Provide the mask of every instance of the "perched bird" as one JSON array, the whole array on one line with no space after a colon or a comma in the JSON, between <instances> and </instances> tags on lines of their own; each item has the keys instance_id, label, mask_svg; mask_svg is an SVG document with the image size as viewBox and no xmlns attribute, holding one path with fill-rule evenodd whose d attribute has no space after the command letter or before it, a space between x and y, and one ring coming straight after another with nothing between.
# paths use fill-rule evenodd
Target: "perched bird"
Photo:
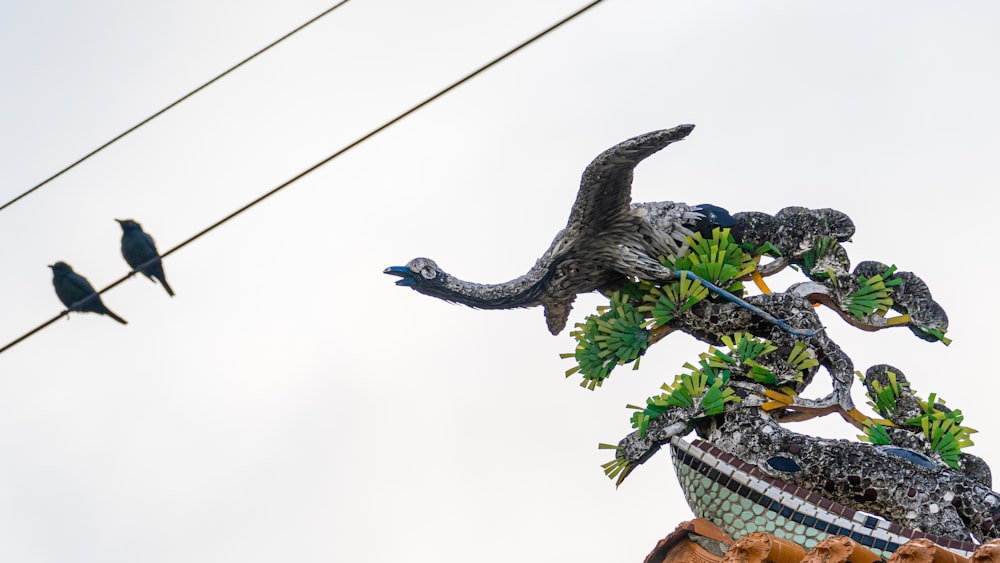
<instances>
[{"instance_id":1,"label":"perched bird","mask_svg":"<svg viewBox=\"0 0 1000 563\"><path fill-rule=\"evenodd\" d=\"M61 261L49 266L53 272L53 283L56 293L60 300L70 311L93 312L109 316L123 325L128 323L126 321L106 307L90 283L82 276L74 272L68 264ZM87 302L80 303L88 297L92 297Z\"/></svg>"},{"instance_id":2,"label":"perched bird","mask_svg":"<svg viewBox=\"0 0 1000 563\"><path fill-rule=\"evenodd\" d=\"M170 296L174 296L174 292L167 282L160 257L152 237L144 232L140 224L133 220L129 219L124 220L116 219L123 231L121 242L121 251L124 258L133 270L141 272L151 280L157 279Z\"/></svg>"},{"instance_id":3,"label":"perched bird","mask_svg":"<svg viewBox=\"0 0 1000 563\"><path fill-rule=\"evenodd\" d=\"M386 268L383 273L401 277L396 283L430 296L480 309L501 309L543 306L549 331L555 335L563 330L577 294L615 287L630 277L659 282L676 280L676 273L660 263L659 256L678 258L688 250L687 238L697 232L710 233L713 226L731 226L735 222L727 211L714 205L690 205L674 202L631 203L632 172L639 162L674 142L684 139L693 129L694 125L681 125L670 129L655 131L629 139L605 151L587 166L566 227L558 233L549 248L525 275L501 284L481 284L464 281L447 274L429 258L416 258L406 265ZM706 284L708 288L794 333L790 327L723 290Z\"/></svg>"}]
</instances>

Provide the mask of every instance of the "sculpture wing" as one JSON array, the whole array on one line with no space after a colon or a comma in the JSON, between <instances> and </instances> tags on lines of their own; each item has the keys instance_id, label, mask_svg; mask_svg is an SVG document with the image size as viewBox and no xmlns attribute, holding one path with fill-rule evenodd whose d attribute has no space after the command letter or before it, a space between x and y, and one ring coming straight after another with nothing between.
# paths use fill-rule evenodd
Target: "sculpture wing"
<instances>
[{"instance_id":1,"label":"sculpture wing","mask_svg":"<svg viewBox=\"0 0 1000 563\"><path fill-rule=\"evenodd\" d=\"M588 165L583 174L577 199L573 206L566 230L566 234L580 236L600 232L620 214L628 211L631 201L631 188L634 168L643 160L672 143L684 139L693 129L695 125L682 125L669 129L656 131L631 138L603 152Z\"/></svg>"}]
</instances>

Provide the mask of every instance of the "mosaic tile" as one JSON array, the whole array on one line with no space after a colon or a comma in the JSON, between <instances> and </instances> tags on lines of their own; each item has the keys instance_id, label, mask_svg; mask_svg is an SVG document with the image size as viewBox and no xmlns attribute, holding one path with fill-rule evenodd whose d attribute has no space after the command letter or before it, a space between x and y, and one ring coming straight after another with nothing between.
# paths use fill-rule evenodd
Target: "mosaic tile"
<instances>
[{"instance_id":1,"label":"mosaic tile","mask_svg":"<svg viewBox=\"0 0 1000 563\"><path fill-rule=\"evenodd\" d=\"M885 558L910 538L929 536L931 540L961 553L971 554L970 544L909 530L880 518L839 505L814 493L768 476L754 467L728 456L728 461L723 458L723 452L704 442L692 444L676 439L672 449L677 477L688 503L697 516L706 518L721 526L736 539L753 531L766 531L810 549L823 539L832 535L846 535ZM718 457L704 454L719 451ZM703 456L706 462L699 461L698 456Z\"/></svg>"}]
</instances>

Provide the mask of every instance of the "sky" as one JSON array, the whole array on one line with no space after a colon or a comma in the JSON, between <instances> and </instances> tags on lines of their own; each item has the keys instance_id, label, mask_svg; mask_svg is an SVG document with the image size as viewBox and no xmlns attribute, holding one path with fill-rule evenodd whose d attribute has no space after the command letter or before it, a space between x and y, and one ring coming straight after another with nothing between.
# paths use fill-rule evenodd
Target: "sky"
<instances>
[{"instance_id":1,"label":"sky","mask_svg":"<svg viewBox=\"0 0 1000 563\"><path fill-rule=\"evenodd\" d=\"M708 347L677 334L649 349L638 372L620 368L599 391L582 390L558 354L574 349L568 333L549 335L540 309L477 311L398 288L381 270L426 255L463 280L500 283L527 271L567 219L584 167L601 151L634 135L687 122L698 125L689 138L647 159L636 170L632 201L710 202L734 211L776 212L784 206L833 207L852 216L858 232L847 248L854 262L876 259L922 276L951 317L951 347L919 341L904 329L865 334L824 312L828 331L862 370L878 362L896 365L923 396L935 391L980 431L971 453L1000 460L1000 430L991 418L996 327L994 213L998 200L1000 8L995 3L731 1L608 0L585 15L164 260L176 297L138 276L102 296L128 326L94 314L72 314L0 355L0 561L37 562L469 561L639 561L679 523L690 518L666 452L636 470L617 491L599 468L610 456L596 444L617 441L631 430L625 403L640 403ZM61 312L47 265L63 259L100 288L126 274L116 217L138 219L163 250L172 247L583 5L569 0L499 2L355 0L0 214L1 346ZM322 1L39 2L7 0L0 5L0 200L17 195L331 5ZM852 438L855 430L832 418L808 423L802 431ZM580 322L602 299L580 297L569 322ZM805 395L825 396L823 372Z\"/></svg>"}]
</instances>

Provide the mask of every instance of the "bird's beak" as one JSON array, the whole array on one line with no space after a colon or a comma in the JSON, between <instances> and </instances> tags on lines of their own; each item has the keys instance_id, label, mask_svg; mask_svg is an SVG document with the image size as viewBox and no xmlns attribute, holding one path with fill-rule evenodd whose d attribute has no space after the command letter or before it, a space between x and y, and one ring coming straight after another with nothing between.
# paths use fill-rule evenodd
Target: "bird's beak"
<instances>
[{"instance_id":1,"label":"bird's beak","mask_svg":"<svg viewBox=\"0 0 1000 563\"><path fill-rule=\"evenodd\" d=\"M124 223L124 220L118 219L116 219L114 220L120 224Z\"/></svg>"},{"instance_id":2,"label":"bird's beak","mask_svg":"<svg viewBox=\"0 0 1000 563\"><path fill-rule=\"evenodd\" d=\"M55 267L53 266L55 265L48 265L46 266L50 268L50 269Z\"/></svg>"},{"instance_id":3,"label":"bird's beak","mask_svg":"<svg viewBox=\"0 0 1000 563\"><path fill-rule=\"evenodd\" d=\"M415 284L414 275L413 271L404 266L393 266L385 269L383 273L390 275L398 276L403 278L395 282L396 285L405 286L411 286Z\"/></svg>"}]
</instances>

